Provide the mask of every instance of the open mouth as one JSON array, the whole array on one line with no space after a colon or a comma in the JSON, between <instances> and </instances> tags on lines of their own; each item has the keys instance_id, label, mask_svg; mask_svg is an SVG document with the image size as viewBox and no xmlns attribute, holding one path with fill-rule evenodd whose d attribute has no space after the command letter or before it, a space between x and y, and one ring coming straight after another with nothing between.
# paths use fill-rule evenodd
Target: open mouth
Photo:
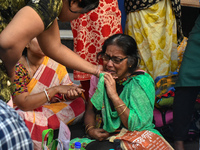
<instances>
[{"instance_id":1,"label":"open mouth","mask_svg":"<svg viewBox=\"0 0 200 150\"><path fill-rule=\"evenodd\" d=\"M117 73L115 71L111 70L104 70L107 72L111 74Z\"/></svg>"}]
</instances>

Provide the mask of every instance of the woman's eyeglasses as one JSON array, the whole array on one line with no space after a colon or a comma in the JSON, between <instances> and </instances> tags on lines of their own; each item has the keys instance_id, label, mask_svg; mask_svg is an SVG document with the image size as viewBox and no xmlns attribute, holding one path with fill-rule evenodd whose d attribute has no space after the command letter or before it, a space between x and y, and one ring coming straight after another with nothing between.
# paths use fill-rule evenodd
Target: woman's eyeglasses
<instances>
[{"instance_id":1,"label":"woman's eyeglasses","mask_svg":"<svg viewBox=\"0 0 200 150\"><path fill-rule=\"evenodd\" d=\"M110 59L113 63L117 64L121 63L124 59L129 58L127 57L121 59L117 57L113 56L115 57L112 57L106 54L105 53L102 57L103 60L105 61L109 61Z\"/></svg>"}]
</instances>

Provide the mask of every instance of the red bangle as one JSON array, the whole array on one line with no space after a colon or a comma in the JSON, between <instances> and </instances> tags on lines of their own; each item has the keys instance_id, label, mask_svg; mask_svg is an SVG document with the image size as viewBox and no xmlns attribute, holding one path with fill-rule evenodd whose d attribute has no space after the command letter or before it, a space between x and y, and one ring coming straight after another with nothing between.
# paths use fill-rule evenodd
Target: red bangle
<instances>
[{"instance_id":1,"label":"red bangle","mask_svg":"<svg viewBox=\"0 0 200 150\"><path fill-rule=\"evenodd\" d=\"M65 99L65 94L63 94L63 100L67 101L66 97Z\"/></svg>"},{"instance_id":2,"label":"red bangle","mask_svg":"<svg viewBox=\"0 0 200 150\"><path fill-rule=\"evenodd\" d=\"M63 100L67 101L68 100L74 100L72 99L71 99L68 97L65 96L67 95L63 94Z\"/></svg>"}]
</instances>

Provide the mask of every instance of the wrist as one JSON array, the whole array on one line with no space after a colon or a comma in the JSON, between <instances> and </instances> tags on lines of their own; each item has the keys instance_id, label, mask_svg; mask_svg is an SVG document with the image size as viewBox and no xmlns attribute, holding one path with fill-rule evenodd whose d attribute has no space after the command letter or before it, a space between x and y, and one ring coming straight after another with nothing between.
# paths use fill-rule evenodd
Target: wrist
<instances>
[{"instance_id":1,"label":"wrist","mask_svg":"<svg viewBox=\"0 0 200 150\"><path fill-rule=\"evenodd\" d=\"M93 130L95 130L95 128L91 128L89 131L88 130L86 134L93 138L93 132L94 134Z\"/></svg>"},{"instance_id":2,"label":"wrist","mask_svg":"<svg viewBox=\"0 0 200 150\"><path fill-rule=\"evenodd\" d=\"M116 101L114 102L120 101L121 101L121 100L118 94L114 95L113 93L112 96L109 98L113 101L112 102Z\"/></svg>"},{"instance_id":3,"label":"wrist","mask_svg":"<svg viewBox=\"0 0 200 150\"><path fill-rule=\"evenodd\" d=\"M100 71L100 69L101 65L96 65L96 70L94 75L98 77L99 77Z\"/></svg>"},{"instance_id":4,"label":"wrist","mask_svg":"<svg viewBox=\"0 0 200 150\"><path fill-rule=\"evenodd\" d=\"M50 104L51 98L51 97L49 93L48 89L45 89L44 87L44 92L46 96L48 104L49 102Z\"/></svg>"},{"instance_id":5,"label":"wrist","mask_svg":"<svg viewBox=\"0 0 200 150\"><path fill-rule=\"evenodd\" d=\"M86 134L90 133L88 132L95 128L95 126L91 125L86 125L85 130Z\"/></svg>"},{"instance_id":6,"label":"wrist","mask_svg":"<svg viewBox=\"0 0 200 150\"><path fill-rule=\"evenodd\" d=\"M49 87L49 91L51 88L51 93L53 90L54 95L53 96L56 94L58 94L60 90L59 91L60 86L55 86L50 88Z\"/></svg>"}]
</instances>

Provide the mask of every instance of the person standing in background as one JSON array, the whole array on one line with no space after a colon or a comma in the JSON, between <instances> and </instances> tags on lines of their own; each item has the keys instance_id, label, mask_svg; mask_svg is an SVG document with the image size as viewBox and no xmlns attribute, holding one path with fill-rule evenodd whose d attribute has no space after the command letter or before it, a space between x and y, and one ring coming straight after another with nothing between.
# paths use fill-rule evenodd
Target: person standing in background
<instances>
[{"instance_id":1,"label":"person standing in background","mask_svg":"<svg viewBox=\"0 0 200 150\"><path fill-rule=\"evenodd\" d=\"M126 19L126 15L127 15L125 10L124 1L125 0L118 0L119 10L120 8L121 14L121 24L123 32L124 34L125 29Z\"/></svg>"},{"instance_id":2,"label":"person standing in background","mask_svg":"<svg viewBox=\"0 0 200 150\"><path fill-rule=\"evenodd\" d=\"M177 48L183 39L184 36L182 31L181 18L181 9L180 0L148 0L144 2L143 1L125 0L125 7L127 14L125 33L131 36L136 40L140 54L141 60L140 68L148 72L154 79L158 76L167 75L171 72L177 71L178 65L178 57Z\"/></svg>"},{"instance_id":3,"label":"person standing in background","mask_svg":"<svg viewBox=\"0 0 200 150\"><path fill-rule=\"evenodd\" d=\"M178 80L176 81L175 88L175 93L173 109L174 113L173 112L174 134L174 142L175 150L185 150L184 147L184 141L187 140L188 136L189 129L191 122L192 116L195 110L195 102L200 91L200 64L199 60L200 52L200 15L199 15L195 22L195 24L192 30L189 34L188 41L183 57L183 58L178 76Z\"/></svg>"},{"instance_id":4,"label":"person standing in background","mask_svg":"<svg viewBox=\"0 0 200 150\"><path fill-rule=\"evenodd\" d=\"M121 22L121 13L118 7L118 3L117 0L100 0L99 5L97 8L85 14L81 14L78 19L71 21L71 26L74 39L74 51L81 57L89 62L96 65L100 62L97 61L97 53L101 51L101 48L105 40L106 39L110 36L117 33L122 33ZM74 80L79 80L82 85L82 87L85 91L85 95L86 101L88 98L88 93L90 84L91 74L85 73L76 70L75 69L73 73L74 77Z\"/></svg>"}]
</instances>

